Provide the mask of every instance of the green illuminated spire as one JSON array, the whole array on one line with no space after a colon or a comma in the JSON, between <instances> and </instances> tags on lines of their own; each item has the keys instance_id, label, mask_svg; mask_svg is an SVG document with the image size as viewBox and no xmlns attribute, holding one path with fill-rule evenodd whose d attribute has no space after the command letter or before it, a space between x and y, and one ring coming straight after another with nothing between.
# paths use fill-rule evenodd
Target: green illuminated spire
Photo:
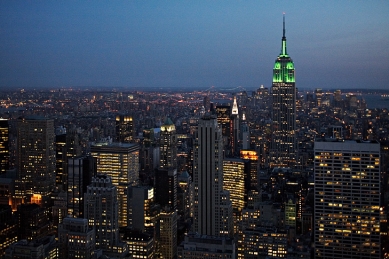
<instances>
[{"instance_id":1,"label":"green illuminated spire","mask_svg":"<svg viewBox=\"0 0 389 259\"><path fill-rule=\"evenodd\" d=\"M283 14L283 32L282 43L282 47L280 55L282 58L282 56L286 57L288 56L286 48L286 43L285 28L285 14Z\"/></svg>"},{"instance_id":2,"label":"green illuminated spire","mask_svg":"<svg viewBox=\"0 0 389 259\"><path fill-rule=\"evenodd\" d=\"M295 82L294 71L294 65L292 60L287 53L286 45L285 26L285 13L283 16L283 30L282 45L281 52L277 58L273 69L273 83L293 83Z\"/></svg>"}]
</instances>

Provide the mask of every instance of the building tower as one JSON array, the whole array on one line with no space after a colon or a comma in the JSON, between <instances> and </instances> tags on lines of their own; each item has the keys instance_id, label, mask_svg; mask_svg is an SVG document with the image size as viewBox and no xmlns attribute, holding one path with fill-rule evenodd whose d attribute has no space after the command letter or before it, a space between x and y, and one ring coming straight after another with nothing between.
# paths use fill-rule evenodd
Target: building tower
<instances>
[{"instance_id":1,"label":"building tower","mask_svg":"<svg viewBox=\"0 0 389 259\"><path fill-rule=\"evenodd\" d=\"M18 137L17 145L18 159L19 181L23 183L24 186L22 192L26 195L39 194L37 195L47 196L55 189L55 168L56 164L54 138L55 138L54 129L54 120L38 117L20 118L17 123Z\"/></svg>"},{"instance_id":2,"label":"building tower","mask_svg":"<svg viewBox=\"0 0 389 259\"><path fill-rule=\"evenodd\" d=\"M160 140L160 160L159 167L155 175L155 190L156 202L161 205L160 220L160 224L159 249L161 254L161 258L175 258L177 251L177 141L176 130L173 122L168 117L161 127Z\"/></svg>"},{"instance_id":3,"label":"building tower","mask_svg":"<svg viewBox=\"0 0 389 259\"><path fill-rule=\"evenodd\" d=\"M63 221L59 226L59 232L58 236L59 242L59 258L63 259L70 258L77 258L90 259L94 258L95 252L95 234L94 229L89 226L87 219L81 218L76 218L66 217Z\"/></svg>"},{"instance_id":4,"label":"building tower","mask_svg":"<svg viewBox=\"0 0 389 259\"><path fill-rule=\"evenodd\" d=\"M315 160L314 165L315 180L314 185L314 226L315 258L381 258L380 246L381 242L380 238L380 144L371 142L343 141L326 139L326 141L316 141L314 145Z\"/></svg>"},{"instance_id":5,"label":"building tower","mask_svg":"<svg viewBox=\"0 0 389 259\"><path fill-rule=\"evenodd\" d=\"M163 169L172 168L177 168L177 142L176 129L174 124L171 120L170 118L167 118L163 125L161 126L160 139L160 161L159 168Z\"/></svg>"},{"instance_id":6,"label":"building tower","mask_svg":"<svg viewBox=\"0 0 389 259\"><path fill-rule=\"evenodd\" d=\"M91 155L96 158L97 166L97 173L111 176L113 185L117 186L119 209L119 224L121 228L127 226L127 187L137 185L139 178L139 144L123 143L98 143L91 147Z\"/></svg>"},{"instance_id":7,"label":"building tower","mask_svg":"<svg viewBox=\"0 0 389 259\"><path fill-rule=\"evenodd\" d=\"M121 254L126 253L126 245L120 242L119 231L119 211L117 195L117 187L113 185L110 176L100 174L92 178L92 183L87 188L84 198L85 202L84 207L84 215L88 220L89 227L94 228L95 234L96 248L102 249L106 253Z\"/></svg>"},{"instance_id":8,"label":"building tower","mask_svg":"<svg viewBox=\"0 0 389 259\"><path fill-rule=\"evenodd\" d=\"M7 172L5 171L9 169L9 160L10 156L9 151L9 127L8 120L0 118L0 176L5 174Z\"/></svg>"},{"instance_id":9,"label":"building tower","mask_svg":"<svg viewBox=\"0 0 389 259\"><path fill-rule=\"evenodd\" d=\"M296 93L295 80L294 63L287 53L285 31L285 16L283 22L283 32L281 53L277 58L273 70L272 97L272 119L273 123L271 147L270 148L270 167L290 167L294 165L296 161L296 148L297 146L295 134L296 122Z\"/></svg>"},{"instance_id":10,"label":"building tower","mask_svg":"<svg viewBox=\"0 0 389 259\"><path fill-rule=\"evenodd\" d=\"M168 117L165 122L161 127L160 140L160 152L159 167L155 175L155 182L156 202L161 205L162 210L167 206L171 210L176 210L177 196L177 143L176 130L174 124Z\"/></svg>"},{"instance_id":11,"label":"building tower","mask_svg":"<svg viewBox=\"0 0 389 259\"><path fill-rule=\"evenodd\" d=\"M223 150L222 133L216 118L210 115L206 115L199 120L198 129L196 133L194 149L194 167L193 172L195 193L194 194L194 231L202 235L218 236L225 235L233 235L232 207L228 192L223 190Z\"/></svg>"},{"instance_id":12,"label":"building tower","mask_svg":"<svg viewBox=\"0 0 389 259\"><path fill-rule=\"evenodd\" d=\"M236 96L234 96L233 105L231 111L231 121L230 119L231 127L230 143L231 149L231 155L234 156L238 156L240 147L239 146L240 141L239 139L240 135L239 133L240 129L239 116L239 112L238 107L237 100Z\"/></svg>"},{"instance_id":13,"label":"building tower","mask_svg":"<svg viewBox=\"0 0 389 259\"><path fill-rule=\"evenodd\" d=\"M115 120L116 126L116 140L117 142L128 143L133 142L135 135L135 130L133 118L131 116L121 115L117 115Z\"/></svg>"},{"instance_id":14,"label":"building tower","mask_svg":"<svg viewBox=\"0 0 389 259\"><path fill-rule=\"evenodd\" d=\"M96 176L96 158L89 156L84 157L77 157L68 159L67 168L67 180L68 185L67 194L67 214L75 218L84 218L84 194L87 190L87 186L91 184L92 180L92 177Z\"/></svg>"}]
</instances>

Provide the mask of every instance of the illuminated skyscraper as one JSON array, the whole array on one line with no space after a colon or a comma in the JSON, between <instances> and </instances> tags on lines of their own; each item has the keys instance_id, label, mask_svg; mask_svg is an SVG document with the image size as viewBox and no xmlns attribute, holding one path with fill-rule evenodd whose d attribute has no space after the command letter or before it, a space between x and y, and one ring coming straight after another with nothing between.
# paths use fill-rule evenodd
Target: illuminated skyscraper
<instances>
[{"instance_id":1,"label":"illuminated skyscraper","mask_svg":"<svg viewBox=\"0 0 389 259\"><path fill-rule=\"evenodd\" d=\"M4 174L7 172L5 171L9 169L9 156L10 158L9 151L9 129L8 120L0 118L0 175Z\"/></svg>"},{"instance_id":2,"label":"illuminated skyscraper","mask_svg":"<svg viewBox=\"0 0 389 259\"><path fill-rule=\"evenodd\" d=\"M245 181L249 174L248 170L249 165L249 161L237 158L226 158L223 162L223 188L230 192L230 198L232 205L233 210L234 226L234 233L237 233L239 224L240 220L241 222L242 213L245 203L245 194L247 194L247 190L245 190Z\"/></svg>"},{"instance_id":3,"label":"illuminated skyscraper","mask_svg":"<svg viewBox=\"0 0 389 259\"><path fill-rule=\"evenodd\" d=\"M116 118L116 140L117 142L128 143L132 142L135 136L135 130L133 118L131 116L121 115L117 115Z\"/></svg>"},{"instance_id":4,"label":"illuminated skyscraper","mask_svg":"<svg viewBox=\"0 0 389 259\"><path fill-rule=\"evenodd\" d=\"M70 258L77 258L90 259L94 258L95 252L95 233L93 228L89 226L87 219L81 218L76 218L66 217L63 221L59 226L59 232L58 236L59 242L59 258L63 259Z\"/></svg>"},{"instance_id":5,"label":"illuminated skyscraper","mask_svg":"<svg viewBox=\"0 0 389 259\"><path fill-rule=\"evenodd\" d=\"M289 167L294 165L296 161L296 148L297 146L295 133L296 125L296 93L295 80L294 65L292 60L287 53L285 31L285 18L284 16L283 25L283 32L281 53L277 58L273 70L272 97L272 120L273 122L272 137L270 152L270 167Z\"/></svg>"},{"instance_id":6,"label":"illuminated skyscraper","mask_svg":"<svg viewBox=\"0 0 389 259\"><path fill-rule=\"evenodd\" d=\"M234 96L233 104L231 112L230 123L231 127L230 125L231 132L230 137L231 155L234 156L239 155L239 151L240 147L239 148L240 141L239 136L240 138L240 132L239 134L240 129L239 118L239 113L237 101L236 96Z\"/></svg>"},{"instance_id":7,"label":"illuminated skyscraper","mask_svg":"<svg viewBox=\"0 0 389 259\"><path fill-rule=\"evenodd\" d=\"M139 144L121 143L99 143L91 147L91 155L96 158L97 164L97 173L111 176L113 185L117 186L118 199L119 205L119 224L121 228L127 225L127 189L129 185L137 185L139 178Z\"/></svg>"},{"instance_id":8,"label":"illuminated skyscraper","mask_svg":"<svg viewBox=\"0 0 389 259\"><path fill-rule=\"evenodd\" d=\"M194 231L202 235L220 236L223 235L232 235L233 231L232 211L232 207L228 191L223 190L223 152L222 133L216 118L209 115L206 115L199 120L198 128L195 139L194 152L194 167L193 171L194 183Z\"/></svg>"},{"instance_id":9,"label":"illuminated skyscraper","mask_svg":"<svg viewBox=\"0 0 389 259\"><path fill-rule=\"evenodd\" d=\"M25 187L22 188L23 195L38 194L48 196L55 187L55 165L56 167L54 137L55 139L54 128L54 122L53 120L40 117L30 117L28 118L19 119L17 123L18 137L17 145L18 159L19 181L23 183Z\"/></svg>"},{"instance_id":10,"label":"illuminated skyscraper","mask_svg":"<svg viewBox=\"0 0 389 259\"><path fill-rule=\"evenodd\" d=\"M159 168L164 169L173 168L177 168L177 142L176 129L174 124L171 120L170 118L167 118L163 125L161 126L160 139L160 161Z\"/></svg>"},{"instance_id":11,"label":"illuminated skyscraper","mask_svg":"<svg viewBox=\"0 0 389 259\"><path fill-rule=\"evenodd\" d=\"M96 248L102 249L107 254L127 254L127 248L126 244L120 242L119 233L119 211L117 195L117 187L113 185L110 176L100 174L92 178L92 182L88 187L84 197L85 201L84 208L84 215L88 220L89 227L93 228L95 232L95 236Z\"/></svg>"},{"instance_id":12,"label":"illuminated skyscraper","mask_svg":"<svg viewBox=\"0 0 389 259\"><path fill-rule=\"evenodd\" d=\"M380 168L380 143L350 141L328 140L326 141L316 141L314 148L315 160L314 164L315 182L315 188L314 224L315 258L380 258Z\"/></svg>"}]
</instances>

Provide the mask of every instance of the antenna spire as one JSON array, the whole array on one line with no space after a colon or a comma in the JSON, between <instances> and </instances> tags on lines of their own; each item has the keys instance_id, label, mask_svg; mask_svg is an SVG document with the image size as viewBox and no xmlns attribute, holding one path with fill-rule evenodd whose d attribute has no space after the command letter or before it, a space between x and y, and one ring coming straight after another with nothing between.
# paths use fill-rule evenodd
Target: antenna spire
<instances>
[{"instance_id":1,"label":"antenna spire","mask_svg":"<svg viewBox=\"0 0 389 259\"><path fill-rule=\"evenodd\" d=\"M285 38L285 11L283 14L283 38Z\"/></svg>"}]
</instances>

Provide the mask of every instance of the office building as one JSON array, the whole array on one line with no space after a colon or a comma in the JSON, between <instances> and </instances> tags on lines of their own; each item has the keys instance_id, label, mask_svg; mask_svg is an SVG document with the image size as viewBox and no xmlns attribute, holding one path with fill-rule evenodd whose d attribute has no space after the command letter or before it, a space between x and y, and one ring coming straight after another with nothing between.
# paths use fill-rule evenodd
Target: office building
<instances>
[{"instance_id":1,"label":"office building","mask_svg":"<svg viewBox=\"0 0 389 259\"><path fill-rule=\"evenodd\" d=\"M17 227L18 227L16 218L12 215L12 209L10 205L6 205L0 204L0 257L1 259L5 255L5 251L12 243L17 242Z\"/></svg>"},{"instance_id":2,"label":"office building","mask_svg":"<svg viewBox=\"0 0 389 259\"><path fill-rule=\"evenodd\" d=\"M177 252L177 212L174 210L170 211L166 210L161 210L159 217L159 226L160 224L159 233L159 246L160 258L164 258L171 259L176 258Z\"/></svg>"},{"instance_id":3,"label":"office building","mask_svg":"<svg viewBox=\"0 0 389 259\"><path fill-rule=\"evenodd\" d=\"M26 239L28 241L32 241L32 240L41 238L45 236L53 233L52 228L52 224L49 220L48 212L36 204L22 204L18 206L17 214L18 220L18 240Z\"/></svg>"},{"instance_id":4,"label":"office building","mask_svg":"<svg viewBox=\"0 0 389 259\"><path fill-rule=\"evenodd\" d=\"M5 174L8 169L9 169L9 161L10 157L9 148L9 127L8 120L0 118L0 176Z\"/></svg>"},{"instance_id":5,"label":"office building","mask_svg":"<svg viewBox=\"0 0 389 259\"><path fill-rule=\"evenodd\" d=\"M175 211L177 207L177 143L176 130L174 124L168 117L165 122L161 127L160 138L160 153L159 166L155 173L155 199L158 204L160 204L162 209Z\"/></svg>"},{"instance_id":6,"label":"office building","mask_svg":"<svg viewBox=\"0 0 389 259\"><path fill-rule=\"evenodd\" d=\"M116 115L115 121L116 129L116 142L126 143L130 143L134 141L135 133L134 121L132 116L124 115Z\"/></svg>"},{"instance_id":7,"label":"office building","mask_svg":"<svg viewBox=\"0 0 389 259\"><path fill-rule=\"evenodd\" d=\"M84 207L84 217L88 219L89 227L94 229L95 235L96 248L104 250L104 254L113 254L120 257L128 253L126 244L120 242L119 231L119 210L117 194L117 187L112 182L110 176L101 174L96 175L98 176L92 178L92 183L87 188L84 198L85 202Z\"/></svg>"},{"instance_id":8,"label":"office building","mask_svg":"<svg viewBox=\"0 0 389 259\"><path fill-rule=\"evenodd\" d=\"M38 117L20 118L17 123L17 166L19 173L19 180L23 183L21 193L25 195L39 194L45 196L49 196L51 192L55 189L55 164L56 166L54 140L55 136L54 131L54 120Z\"/></svg>"},{"instance_id":9,"label":"office building","mask_svg":"<svg viewBox=\"0 0 389 259\"><path fill-rule=\"evenodd\" d=\"M90 259L94 258L95 252L95 233L93 228L88 225L88 219L79 218L66 217L63 221L59 226L58 240L59 244L59 257L64 259L69 258L79 258Z\"/></svg>"},{"instance_id":10,"label":"office building","mask_svg":"<svg viewBox=\"0 0 389 259\"><path fill-rule=\"evenodd\" d=\"M155 206L154 201L154 191L152 187L146 186L130 186L128 189L128 223L127 225L129 229L138 230L142 232L146 232L154 237L157 220L159 213Z\"/></svg>"},{"instance_id":11,"label":"office building","mask_svg":"<svg viewBox=\"0 0 389 259\"><path fill-rule=\"evenodd\" d=\"M380 233L380 144L371 142L333 140L328 139L315 141L314 148L315 159L314 164L315 183L314 194L315 201L314 210L314 228L315 258L381 258L380 247L381 242Z\"/></svg>"},{"instance_id":12,"label":"office building","mask_svg":"<svg viewBox=\"0 0 389 259\"><path fill-rule=\"evenodd\" d=\"M56 153L56 185L59 190L67 191L67 165L68 159L81 155L81 148L80 148L78 135L75 129L69 131L64 127L61 126L56 129L55 143Z\"/></svg>"},{"instance_id":13,"label":"office building","mask_svg":"<svg viewBox=\"0 0 389 259\"><path fill-rule=\"evenodd\" d=\"M185 236L184 241L179 245L178 250L178 254L177 258L182 259L198 259L209 258L234 259L236 258L235 243L233 239L228 237L219 237L202 235L194 234L189 234Z\"/></svg>"},{"instance_id":14,"label":"office building","mask_svg":"<svg viewBox=\"0 0 389 259\"><path fill-rule=\"evenodd\" d=\"M193 231L202 235L217 236L233 234L232 205L229 196L229 192L223 189L223 152L222 133L216 118L210 115L206 115L199 120L198 129L196 133L194 148L194 167L193 171L194 183L194 216Z\"/></svg>"},{"instance_id":15,"label":"office building","mask_svg":"<svg viewBox=\"0 0 389 259\"><path fill-rule=\"evenodd\" d=\"M240 139L240 127L239 112L238 107L237 100L236 96L234 96L233 103L231 111L230 122L231 127L230 128L231 132L230 133L230 155L233 156L238 156L239 154L241 140Z\"/></svg>"},{"instance_id":16,"label":"office building","mask_svg":"<svg viewBox=\"0 0 389 259\"><path fill-rule=\"evenodd\" d=\"M238 232L239 221L240 223L242 219L242 211L245 205L245 194L247 194L247 190L245 188L245 179L248 179L247 174L249 162L238 158L226 158L223 162L223 189L230 192L230 198L232 205L233 210L234 228L234 233Z\"/></svg>"},{"instance_id":17,"label":"office building","mask_svg":"<svg viewBox=\"0 0 389 259\"><path fill-rule=\"evenodd\" d=\"M127 243L129 253L132 257L133 258L154 259L156 255L155 250L155 245L156 247L154 236L141 231L129 229L128 228L124 230L122 231L124 231L122 235L122 240Z\"/></svg>"},{"instance_id":18,"label":"office building","mask_svg":"<svg viewBox=\"0 0 389 259\"><path fill-rule=\"evenodd\" d=\"M98 143L91 147L91 156L96 157L97 169L97 174L104 174L110 176L112 180L112 184L117 187L117 191L119 206L119 226L123 227L127 225L127 188L131 185L137 185L139 178L139 144L121 143L112 143L105 142L101 143Z\"/></svg>"},{"instance_id":19,"label":"office building","mask_svg":"<svg viewBox=\"0 0 389 259\"><path fill-rule=\"evenodd\" d=\"M270 151L270 167L291 167L295 165L296 161L296 153L297 145L295 133L296 127L296 96L295 77L294 64L287 52L285 32L285 18L284 16L283 27L283 32L281 52L277 58L273 70L272 95L272 124L273 122L272 137Z\"/></svg>"},{"instance_id":20,"label":"office building","mask_svg":"<svg viewBox=\"0 0 389 259\"><path fill-rule=\"evenodd\" d=\"M93 176L96 176L96 158L89 156L83 157L68 158L67 169L67 215L70 215L75 218L84 218L84 194L87 190L87 186L91 184Z\"/></svg>"}]
</instances>

